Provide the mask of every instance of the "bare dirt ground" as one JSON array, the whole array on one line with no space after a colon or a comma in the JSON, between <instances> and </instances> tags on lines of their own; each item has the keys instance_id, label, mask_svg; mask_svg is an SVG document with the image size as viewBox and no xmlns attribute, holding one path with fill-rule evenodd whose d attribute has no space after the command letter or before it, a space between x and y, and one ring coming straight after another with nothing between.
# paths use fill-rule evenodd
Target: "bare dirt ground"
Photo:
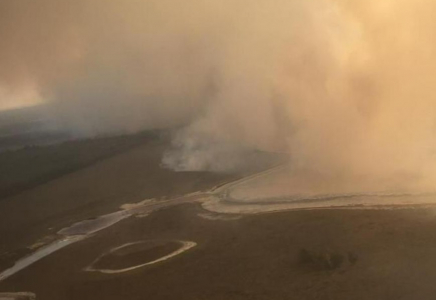
<instances>
[{"instance_id":1,"label":"bare dirt ground","mask_svg":"<svg viewBox=\"0 0 436 300\"><path fill-rule=\"evenodd\" d=\"M0 174L0 201L5 198L9 197L52 180L63 175L76 171L100 161L121 153L145 143L158 139L157 133L150 132L136 135L101 138L64 142L56 145L48 146L29 146L19 150L13 150L5 151L0 153L0 164L2 172Z\"/></svg>"},{"instance_id":2,"label":"bare dirt ground","mask_svg":"<svg viewBox=\"0 0 436 300\"><path fill-rule=\"evenodd\" d=\"M212 221L197 216L204 210L197 204L185 204L156 212L145 218L131 218L101 232L95 236L67 247L38 262L0 284L0 291L30 291L36 293L38 299L232 299L432 299L436 291L434 280L436 276L436 237L434 233L436 226L435 212L427 210L393 210L389 211L337 210L299 211L247 216L231 221ZM193 240L199 245L181 255L161 263L122 274L105 274L83 271L95 258L109 249L134 241L156 239ZM330 251L334 253L354 253L358 260L353 264L345 263L338 269L330 270L316 264L302 263L299 254L302 248L314 251Z\"/></svg>"},{"instance_id":3,"label":"bare dirt ground","mask_svg":"<svg viewBox=\"0 0 436 300\"><path fill-rule=\"evenodd\" d=\"M32 292L40 299L56 300L97 299L119 300L142 299L345 299L433 299L436 292L434 281L436 277L436 208L422 208L391 210L345 210L339 209L304 211L292 211L227 218L204 218L208 214L198 203L175 206L158 210L145 217L131 217L48 256L0 283L0 292ZM136 202L149 198L170 197L210 188L220 183L235 179L238 175L219 175L207 173L176 173L159 168L160 157L166 146L161 140L149 140L140 145L122 153L91 164L86 167L0 201L0 234L4 268L26 253L26 247L45 237L49 239L58 230L78 221L118 210L120 204ZM96 258L112 249L134 241L183 240L197 243L196 247L163 262L120 274L108 274L84 271ZM338 268L331 268L322 263L333 254L346 258ZM302 259L302 251L319 254L320 259ZM137 263L137 257L127 255L121 265Z\"/></svg>"},{"instance_id":4,"label":"bare dirt ground","mask_svg":"<svg viewBox=\"0 0 436 300\"><path fill-rule=\"evenodd\" d=\"M115 211L124 203L134 203L149 198L171 197L209 188L232 177L232 176L198 172L173 172L160 167L161 154L168 146L166 141L153 135L139 135L135 136L73 142L50 146L5 153L0 154L1 177L0 186L6 191L10 186L14 191L12 196L0 198L0 270L4 268L30 250L25 247L47 240L60 229L79 221ZM42 184L37 183L43 179ZM19 191L14 189L20 187Z\"/></svg>"}]
</instances>

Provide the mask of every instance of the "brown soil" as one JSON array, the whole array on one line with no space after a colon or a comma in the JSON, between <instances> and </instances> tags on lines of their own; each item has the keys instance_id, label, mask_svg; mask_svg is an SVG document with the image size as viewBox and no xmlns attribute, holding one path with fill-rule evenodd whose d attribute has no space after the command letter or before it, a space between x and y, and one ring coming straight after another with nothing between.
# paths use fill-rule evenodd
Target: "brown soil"
<instances>
[{"instance_id":1,"label":"brown soil","mask_svg":"<svg viewBox=\"0 0 436 300\"><path fill-rule=\"evenodd\" d=\"M15 164L14 182L26 182L27 167L37 177L44 176L45 168L40 169L41 163L30 163L33 159L60 165L60 169L67 170L77 167L75 155L83 155L88 158L105 153L111 157L88 161L84 158L82 167L74 172L67 172L45 183L32 188L23 188L20 193L0 200L0 271L28 252L25 248L37 242L43 237L53 235L59 230L80 221L94 218L101 215L117 211L122 204L138 202L148 198L172 197L210 188L235 177L227 175L202 172L174 172L160 167L161 156L168 146L167 141L152 136L147 139L143 134L124 138L115 138L116 142L112 138L86 141L81 141L80 151L66 147L65 144L50 146L46 149L35 148L36 152L22 151L0 154L0 163L7 161L7 157L14 156L14 161L28 161L28 165ZM106 146L115 142L115 149L128 149L116 155L109 155ZM5 183L0 177L0 186ZM63 159L68 156L72 159ZM85 152L95 153L89 155Z\"/></svg>"},{"instance_id":2,"label":"brown soil","mask_svg":"<svg viewBox=\"0 0 436 300\"><path fill-rule=\"evenodd\" d=\"M343 210L284 212L273 214L250 216L231 221L210 221L197 216L202 210L198 205L186 204L156 212L145 218L131 218L101 232L94 237L65 248L38 262L21 272L0 283L0 291L33 291L41 299L53 300L98 299L116 300L139 299L350 299L432 299L436 291L433 279L436 275L436 216L435 211L424 210L371 211ZM142 239L191 240L197 242L198 246L180 255L166 261L129 272L112 275L82 271L102 253L114 247ZM302 263L299 256L302 248L321 253L354 253L359 259L353 264L345 264L340 268L332 270L321 268L315 265Z\"/></svg>"},{"instance_id":3,"label":"brown soil","mask_svg":"<svg viewBox=\"0 0 436 300\"><path fill-rule=\"evenodd\" d=\"M155 212L144 218L131 217L86 239L52 254L0 283L0 292L12 292L27 291L36 293L37 299L48 300L106 300L175 299L179 300L288 299L333 299L337 300L398 299L433 299L436 292L434 281L436 277L436 209L418 209L373 211L357 210L334 210L300 211L248 216L234 220L208 220L198 216L203 210L198 204L184 204ZM5 263L13 263L13 255L39 239L75 222L113 211L122 203L139 201L145 198L178 195L207 188L235 177L205 173L175 173L159 168L160 157L166 146L160 142L151 142L64 176L0 202L0 246L4 251ZM195 241L198 245L193 249L166 261L129 272L112 275L82 271L106 250L131 242L156 239ZM318 263L301 263L302 248L318 257L338 253L343 255L354 254L338 268L320 268Z\"/></svg>"},{"instance_id":4,"label":"brown soil","mask_svg":"<svg viewBox=\"0 0 436 300\"><path fill-rule=\"evenodd\" d=\"M136 135L101 138L64 142L59 144L48 146L33 146L14 151L7 151L0 154L0 164L2 168L0 175L0 200L20 193L27 189L35 187L61 176L81 169L138 146L152 141L156 141L158 137L157 133L150 132Z\"/></svg>"}]
</instances>

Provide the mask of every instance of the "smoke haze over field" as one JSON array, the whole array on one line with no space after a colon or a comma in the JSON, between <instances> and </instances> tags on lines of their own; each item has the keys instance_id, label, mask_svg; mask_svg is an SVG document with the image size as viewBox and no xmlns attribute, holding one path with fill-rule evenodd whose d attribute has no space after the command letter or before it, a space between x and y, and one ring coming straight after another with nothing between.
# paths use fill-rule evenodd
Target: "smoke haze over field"
<instances>
[{"instance_id":1,"label":"smoke haze over field","mask_svg":"<svg viewBox=\"0 0 436 300\"><path fill-rule=\"evenodd\" d=\"M178 170L231 170L242 161L249 148L289 153L293 169L311 170L327 176L369 176L373 178L391 178L420 179L420 184L431 184L435 176L436 84L436 57L434 35L436 29L435 2L428 0L256 0L130 0L122 1L84 0L70 1L48 0L0 1L0 88L8 94L35 93L50 104L50 111L58 119L58 126L69 129L81 136L109 133L137 132L143 129L175 127L180 128L174 134L174 147L164 157L163 163Z\"/></svg>"}]
</instances>

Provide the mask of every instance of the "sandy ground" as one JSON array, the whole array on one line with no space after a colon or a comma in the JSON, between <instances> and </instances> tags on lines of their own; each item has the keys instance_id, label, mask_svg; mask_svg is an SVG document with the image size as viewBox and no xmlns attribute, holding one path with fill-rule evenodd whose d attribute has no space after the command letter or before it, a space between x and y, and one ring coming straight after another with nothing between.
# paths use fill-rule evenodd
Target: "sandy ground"
<instances>
[{"instance_id":1,"label":"sandy ground","mask_svg":"<svg viewBox=\"0 0 436 300\"><path fill-rule=\"evenodd\" d=\"M287 211L255 215L219 215L208 212L198 203L187 203L157 210L147 216L133 216L53 253L0 283L0 292L32 292L40 299L118 299L122 300L135 299L432 299L436 293L436 286L433 281L436 276L436 208L430 207L393 210L350 210L338 209L303 211ZM166 145L159 141L149 141L123 153L92 164L87 167L0 201L0 229L3 269L31 250L25 248L39 241L43 244L49 242L58 230L79 221L116 211L121 204L136 202L149 198L170 197L206 189L239 177L199 173L175 173L159 168L159 158ZM119 274L107 274L85 271L100 255L129 243L160 240L196 242L196 247L162 262ZM329 269L317 262L304 263L301 259L302 249L321 254L338 253L345 256L351 252L356 261L343 263L339 268ZM118 258L117 264L128 266L143 261L134 253ZM146 253L155 259L162 249Z\"/></svg>"}]
</instances>

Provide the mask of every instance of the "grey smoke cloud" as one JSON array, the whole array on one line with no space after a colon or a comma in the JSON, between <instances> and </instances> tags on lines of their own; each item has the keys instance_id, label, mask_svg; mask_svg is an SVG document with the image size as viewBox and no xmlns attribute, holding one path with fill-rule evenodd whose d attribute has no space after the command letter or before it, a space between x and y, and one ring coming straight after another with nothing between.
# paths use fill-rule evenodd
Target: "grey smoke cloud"
<instances>
[{"instance_id":1,"label":"grey smoke cloud","mask_svg":"<svg viewBox=\"0 0 436 300\"><path fill-rule=\"evenodd\" d=\"M435 169L435 125L436 101L433 90L436 78L434 2L427 0L354 1L350 0L268 1L228 0L216 1L144 0L112 1L94 0L60 1L49 0L31 1L0 1L0 87L17 91L32 85L47 100L60 125L84 136L105 133L135 132L146 128L183 127L174 133L173 147L163 158L163 164L178 170L227 170L239 165L249 149L288 152L294 170L309 170L327 176L348 176L380 178L419 178L420 184L432 185Z\"/></svg>"}]
</instances>

